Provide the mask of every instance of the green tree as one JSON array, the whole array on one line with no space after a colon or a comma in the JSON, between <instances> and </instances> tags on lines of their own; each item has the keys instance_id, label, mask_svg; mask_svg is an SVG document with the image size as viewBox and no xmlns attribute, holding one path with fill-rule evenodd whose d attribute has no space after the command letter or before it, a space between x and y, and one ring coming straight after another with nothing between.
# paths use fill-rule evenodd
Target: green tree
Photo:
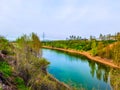
<instances>
[{"instance_id":1,"label":"green tree","mask_svg":"<svg viewBox=\"0 0 120 90\"><path fill-rule=\"evenodd\" d=\"M40 54L39 50L41 49L41 43L37 35L33 33L31 35L27 36L28 35L23 35L22 37L17 39L15 49L16 47L15 54L16 52L16 56L17 62L16 60L17 65L16 63L16 68L15 68L18 72L21 77L23 78L26 83L26 85L31 86L32 88L32 90L36 90L33 85L35 85L32 83L35 83L39 77L36 76L42 75L41 78L43 77L44 78L46 74L47 74L46 69L49 64L50 63L41 57L36 56L36 52L38 54ZM39 90L40 90L40 88L36 89ZM41 82L40 80L39 82ZM37 87L37 84L36 85Z\"/></svg>"},{"instance_id":2,"label":"green tree","mask_svg":"<svg viewBox=\"0 0 120 90\"><path fill-rule=\"evenodd\" d=\"M32 39L32 49L36 56L40 57L41 55L41 50L40 50L42 46L42 44L38 36L36 35L38 34L32 33L31 37Z\"/></svg>"},{"instance_id":3,"label":"green tree","mask_svg":"<svg viewBox=\"0 0 120 90\"><path fill-rule=\"evenodd\" d=\"M120 86L120 70L118 69L112 69L110 72L110 82L113 88L113 90L119 90Z\"/></svg>"},{"instance_id":4,"label":"green tree","mask_svg":"<svg viewBox=\"0 0 120 90\"><path fill-rule=\"evenodd\" d=\"M98 42L98 48L97 46L98 55L102 57L104 56L103 50L104 46L103 42Z\"/></svg>"},{"instance_id":5,"label":"green tree","mask_svg":"<svg viewBox=\"0 0 120 90\"><path fill-rule=\"evenodd\" d=\"M93 40L92 43L91 48L92 48L91 52L93 56L97 55L97 44L95 40Z\"/></svg>"},{"instance_id":6,"label":"green tree","mask_svg":"<svg viewBox=\"0 0 120 90\"><path fill-rule=\"evenodd\" d=\"M118 42L114 44L113 49L113 54L114 62L119 65L120 65L120 41L118 41Z\"/></svg>"},{"instance_id":7,"label":"green tree","mask_svg":"<svg viewBox=\"0 0 120 90\"><path fill-rule=\"evenodd\" d=\"M103 35L101 33L99 36L100 41L101 40L103 40Z\"/></svg>"},{"instance_id":8,"label":"green tree","mask_svg":"<svg viewBox=\"0 0 120 90\"><path fill-rule=\"evenodd\" d=\"M4 38L6 37L0 36L0 50L7 50L9 47L9 43L7 39Z\"/></svg>"},{"instance_id":9,"label":"green tree","mask_svg":"<svg viewBox=\"0 0 120 90\"><path fill-rule=\"evenodd\" d=\"M117 35L117 40L120 41L120 32L118 32Z\"/></svg>"}]
</instances>

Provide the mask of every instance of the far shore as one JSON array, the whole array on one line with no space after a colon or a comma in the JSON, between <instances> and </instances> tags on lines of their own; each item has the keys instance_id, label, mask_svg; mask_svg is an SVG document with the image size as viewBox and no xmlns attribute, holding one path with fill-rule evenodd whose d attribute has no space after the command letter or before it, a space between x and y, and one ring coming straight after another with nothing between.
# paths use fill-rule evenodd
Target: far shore
<instances>
[{"instance_id":1,"label":"far shore","mask_svg":"<svg viewBox=\"0 0 120 90\"><path fill-rule=\"evenodd\" d=\"M100 56L93 56L89 54L91 53L83 51L82 52L80 51L67 49L58 48L47 46L43 46L43 48L51 49L56 50L67 52L76 54L83 55L90 59L91 60L98 62L102 64L104 64L114 68L119 68L120 70L120 66L115 65L112 61L114 61L109 59L98 57Z\"/></svg>"}]
</instances>

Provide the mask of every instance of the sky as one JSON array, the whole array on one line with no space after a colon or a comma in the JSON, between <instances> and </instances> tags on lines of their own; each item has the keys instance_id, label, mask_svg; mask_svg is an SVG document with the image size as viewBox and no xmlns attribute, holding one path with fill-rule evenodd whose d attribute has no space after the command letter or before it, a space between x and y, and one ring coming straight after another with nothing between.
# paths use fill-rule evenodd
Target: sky
<instances>
[{"instance_id":1,"label":"sky","mask_svg":"<svg viewBox=\"0 0 120 90\"><path fill-rule=\"evenodd\" d=\"M11 40L15 40L18 37L24 34L30 34L31 32L35 32L42 40L43 33L44 31L44 39L48 40L65 39L71 35L82 36L84 39L84 37L88 37L91 35L95 36L99 36L100 33L105 34L115 34L116 32L120 32L120 0L0 0L0 35L2 35L6 37Z\"/></svg>"}]
</instances>

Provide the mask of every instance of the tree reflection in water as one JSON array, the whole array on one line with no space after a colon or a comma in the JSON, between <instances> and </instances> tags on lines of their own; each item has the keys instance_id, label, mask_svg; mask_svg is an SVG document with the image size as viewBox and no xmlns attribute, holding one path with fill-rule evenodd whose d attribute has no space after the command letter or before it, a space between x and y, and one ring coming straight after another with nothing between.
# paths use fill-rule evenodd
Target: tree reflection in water
<instances>
[{"instance_id":1,"label":"tree reflection in water","mask_svg":"<svg viewBox=\"0 0 120 90\"><path fill-rule=\"evenodd\" d=\"M89 60L89 65L91 69L90 72L93 78L94 77L95 77L96 74L97 79L105 81L107 84L107 82L110 83L113 89L114 90L120 90L120 69L117 69L111 68L107 66L100 64L96 64L96 62L90 61Z\"/></svg>"},{"instance_id":2,"label":"tree reflection in water","mask_svg":"<svg viewBox=\"0 0 120 90\"><path fill-rule=\"evenodd\" d=\"M108 82L109 78L110 67L100 64L96 64L96 62L92 61L89 60L88 63L89 61L90 70L91 68L90 72L93 78L94 77L95 77L96 74L97 79L102 80L106 82Z\"/></svg>"}]
</instances>

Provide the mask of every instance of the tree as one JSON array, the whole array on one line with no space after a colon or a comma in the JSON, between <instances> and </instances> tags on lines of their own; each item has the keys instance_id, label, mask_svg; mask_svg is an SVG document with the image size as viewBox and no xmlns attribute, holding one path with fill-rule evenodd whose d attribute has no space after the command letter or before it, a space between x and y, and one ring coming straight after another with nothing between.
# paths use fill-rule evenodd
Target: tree
<instances>
[{"instance_id":1,"label":"tree","mask_svg":"<svg viewBox=\"0 0 120 90\"><path fill-rule=\"evenodd\" d=\"M41 81L46 75L47 74L46 69L49 64L49 62L45 59L41 57L36 56L36 54L40 54L41 52L38 51L41 49L41 43L37 35L33 33L31 35L27 36L28 35L23 35L23 36L17 39L15 48L16 64L15 68L16 70L19 74L24 80L26 84L26 85L31 86L32 90L36 90L36 89L33 89L34 88L35 87L33 85L37 86L35 88L37 87L38 87L37 90L38 90L40 90L39 86L38 85L36 82L38 81L41 82ZM39 77L41 74L41 79L39 79L38 75ZM49 80L48 78L47 80Z\"/></svg>"},{"instance_id":2,"label":"tree","mask_svg":"<svg viewBox=\"0 0 120 90\"><path fill-rule=\"evenodd\" d=\"M90 40L93 40L93 38L94 37L90 36Z\"/></svg>"},{"instance_id":3,"label":"tree","mask_svg":"<svg viewBox=\"0 0 120 90\"><path fill-rule=\"evenodd\" d=\"M0 50L7 50L9 47L9 43L7 39L4 38L6 37L0 36Z\"/></svg>"},{"instance_id":4,"label":"tree","mask_svg":"<svg viewBox=\"0 0 120 90\"><path fill-rule=\"evenodd\" d=\"M77 40L81 40L81 36L77 36Z\"/></svg>"},{"instance_id":5,"label":"tree","mask_svg":"<svg viewBox=\"0 0 120 90\"><path fill-rule=\"evenodd\" d=\"M115 43L113 47L114 47L113 50L113 54L114 62L119 65L120 65L120 41L116 42L118 43Z\"/></svg>"},{"instance_id":6,"label":"tree","mask_svg":"<svg viewBox=\"0 0 120 90\"><path fill-rule=\"evenodd\" d=\"M90 40L96 40L96 37L94 36L90 36Z\"/></svg>"},{"instance_id":7,"label":"tree","mask_svg":"<svg viewBox=\"0 0 120 90\"><path fill-rule=\"evenodd\" d=\"M117 35L117 40L120 41L120 32L118 32Z\"/></svg>"},{"instance_id":8,"label":"tree","mask_svg":"<svg viewBox=\"0 0 120 90\"><path fill-rule=\"evenodd\" d=\"M99 42L98 45L97 49L98 53L99 56L103 57L104 55L103 50L104 46L103 42Z\"/></svg>"},{"instance_id":9,"label":"tree","mask_svg":"<svg viewBox=\"0 0 120 90\"><path fill-rule=\"evenodd\" d=\"M41 44L39 37L34 33L33 32L31 36L32 42L32 50L35 54L36 56L40 57L41 55L40 51L42 50L40 50L42 46L42 42Z\"/></svg>"},{"instance_id":10,"label":"tree","mask_svg":"<svg viewBox=\"0 0 120 90\"><path fill-rule=\"evenodd\" d=\"M101 40L103 40L103 35L101 33L99 36L100 41Z\"/></svg>"},{"instance_id":11,"label":"tree","mask_svg":"<svg viewBox=\"0 0 120 90\"><path fill-rule=\"evenodd\" d=\"M97 55L97 45L95 40L93 40L92 43L91 47L92 49L92 54L93 56Z\"/></svg>"},{"instance_id":12,"label":"tree","mask_svg":"<svg viewBox=\"0 0 120 90\"><path fill-rule=\"evenodd\" d=\"M107 36L107 40L110 40L111 38L111 34L108 34Z\"/></svg>"},{"instance_id":13,"label":"tree","mask_svg":"<svg viewBox=\"0 0 120 90\"><path fill-rule=\"evenodd\" d=\"M110 82L113 88L113 90L118 90L120 87L120 70L118 69L112 69L110 72Z\"/></svg>"},{"instance_id":14,"label":"tree","mask_svg":"<svg viewBox=\"0 0 120 90\"><path fill-rule=\"evenodd\" d=\"M111 49L109 45L105 48L105 56L104 54L105 58L111 59L110 58L112 57L111 53Z\"/></svg>"}]
</instances>

